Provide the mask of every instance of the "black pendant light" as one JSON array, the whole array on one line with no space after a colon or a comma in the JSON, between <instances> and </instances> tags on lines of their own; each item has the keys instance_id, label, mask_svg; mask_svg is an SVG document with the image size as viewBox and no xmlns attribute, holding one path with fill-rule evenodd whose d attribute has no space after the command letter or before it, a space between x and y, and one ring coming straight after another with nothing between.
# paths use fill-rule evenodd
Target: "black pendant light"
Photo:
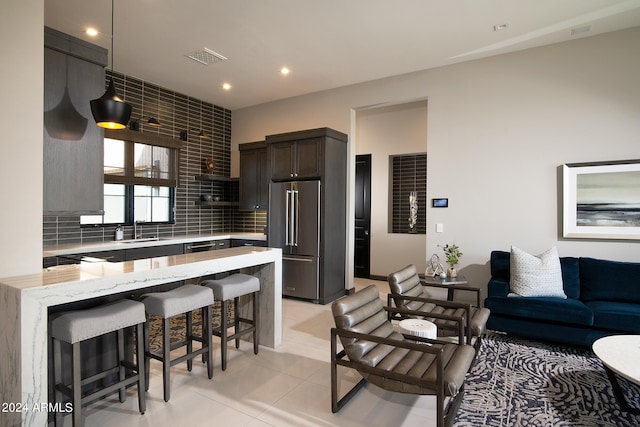
<instances>
[{"instance_id":1,"label":"black pendant light","mask_svg":"<svg viewBox=\"0 0 640 427\"><path fill-rule=\"evenodd\" d=\"M110 77L109 86L103 95L99 98L90 101L91 109L94 118L98 126L109 129L121 129L125 128L130 118L132 110L131 105L125 102L117 95L112 77ZM111 71L113 71L114 55L113 49L114 19L114 0L112 0L112 14L111 21L112 25L111 38Z\"/></svg>"}]
</instances>

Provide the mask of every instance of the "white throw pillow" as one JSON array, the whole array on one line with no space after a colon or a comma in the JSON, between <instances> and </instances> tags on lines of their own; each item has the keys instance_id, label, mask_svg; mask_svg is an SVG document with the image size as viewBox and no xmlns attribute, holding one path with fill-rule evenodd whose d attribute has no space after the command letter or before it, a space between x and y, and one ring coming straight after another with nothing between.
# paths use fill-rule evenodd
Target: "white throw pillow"
<instances>
[{"instance_id":1,"label":"white throw pillow","mask_svg":"<svg viewBox=\"0 0 640 427\"><path fill-rule=\"evenodd\" d=\"M553 297L566 298L563 288L562 272L557 249L554 247L537 256L532 255L512 245L510 259L510 288L511 292L519 296L532 297Z\"/></svg>"}]
</instances>

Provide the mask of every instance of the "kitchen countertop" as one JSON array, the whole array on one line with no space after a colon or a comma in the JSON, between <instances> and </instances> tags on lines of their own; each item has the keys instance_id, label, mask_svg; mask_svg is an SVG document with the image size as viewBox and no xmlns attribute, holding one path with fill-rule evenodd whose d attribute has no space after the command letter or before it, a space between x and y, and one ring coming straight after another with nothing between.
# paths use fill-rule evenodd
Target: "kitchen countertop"
<instances>
[{"instance_id":1,"label":"kitchen countertop","mask_svg":"<svg viewBox=\"0 0 640 427\"><path fill-rule=\"evenodd\" d=\"M260 310L260 344L276 349L282 342L282 250L278 248L252 247L238 247L226 249L112 263L106 262L70 265L51 267L30 275L0 278L0 341L3 346L4 355L0 360L0 401L8 403L20 403L17 407L32 408L46 404L48 399L47 323L49 307L103 296L120 294L149 288L154 286L222 272L239 270L259 278L261 285ZM31 411L0 413L0 425L46 425L47 412Z\"/></svg>"},{"instance_id":2,"label":"kitchen countertop","mask_svg":"<svg viewBox=\"0 0 640 427\"><path fill-rule=\"evenodd\" d=\"M120 250L132 248L159 246L216 240L233 239L239 239L263 241L267 241L267 236L261 233L232 232L234 233L218 233L204 236L200 235L191 235L176 237L161 237L157 239L144 238L136 240L131 239L119 241L115 241L83 243L78 243L44 247L43 250L43 258L55 256L116 250Z\"/></svg>"}]
</instances>

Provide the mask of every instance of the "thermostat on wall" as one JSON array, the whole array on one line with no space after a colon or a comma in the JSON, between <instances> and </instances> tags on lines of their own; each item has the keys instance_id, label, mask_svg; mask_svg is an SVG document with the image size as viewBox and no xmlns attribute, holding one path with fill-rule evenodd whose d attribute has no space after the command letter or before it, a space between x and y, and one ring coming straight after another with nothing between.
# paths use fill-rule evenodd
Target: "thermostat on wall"
<instances>
[{"instance_id":1,"label":"thermostat on wall","mask_svg":"<svg viewBox=\"0 0 640 427\"><path fill-rule=\"evenodd\" d=\"M432 207L437 208L444 208L448 207L448 198L433 198L432 201Z\"/></svg>"}]
</instances>

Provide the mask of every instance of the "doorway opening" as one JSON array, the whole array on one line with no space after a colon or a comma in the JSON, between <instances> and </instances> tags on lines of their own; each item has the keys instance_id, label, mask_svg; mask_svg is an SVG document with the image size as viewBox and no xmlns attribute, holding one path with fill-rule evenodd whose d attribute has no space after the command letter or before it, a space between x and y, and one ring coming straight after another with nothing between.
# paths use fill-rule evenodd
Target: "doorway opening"
<instances>
[{"instance_id":1,"label":"doorway opening","mask_svg":"<svg viewBox=\"0 0 640 427\"><path fill-rule=\"evenodd\" d=\"M355 170L355 210L354 251L354 276L361 278L369 278L370 274L370 249L371 209L371 154L356 155Z\"/></svg>"}]
</instances>

